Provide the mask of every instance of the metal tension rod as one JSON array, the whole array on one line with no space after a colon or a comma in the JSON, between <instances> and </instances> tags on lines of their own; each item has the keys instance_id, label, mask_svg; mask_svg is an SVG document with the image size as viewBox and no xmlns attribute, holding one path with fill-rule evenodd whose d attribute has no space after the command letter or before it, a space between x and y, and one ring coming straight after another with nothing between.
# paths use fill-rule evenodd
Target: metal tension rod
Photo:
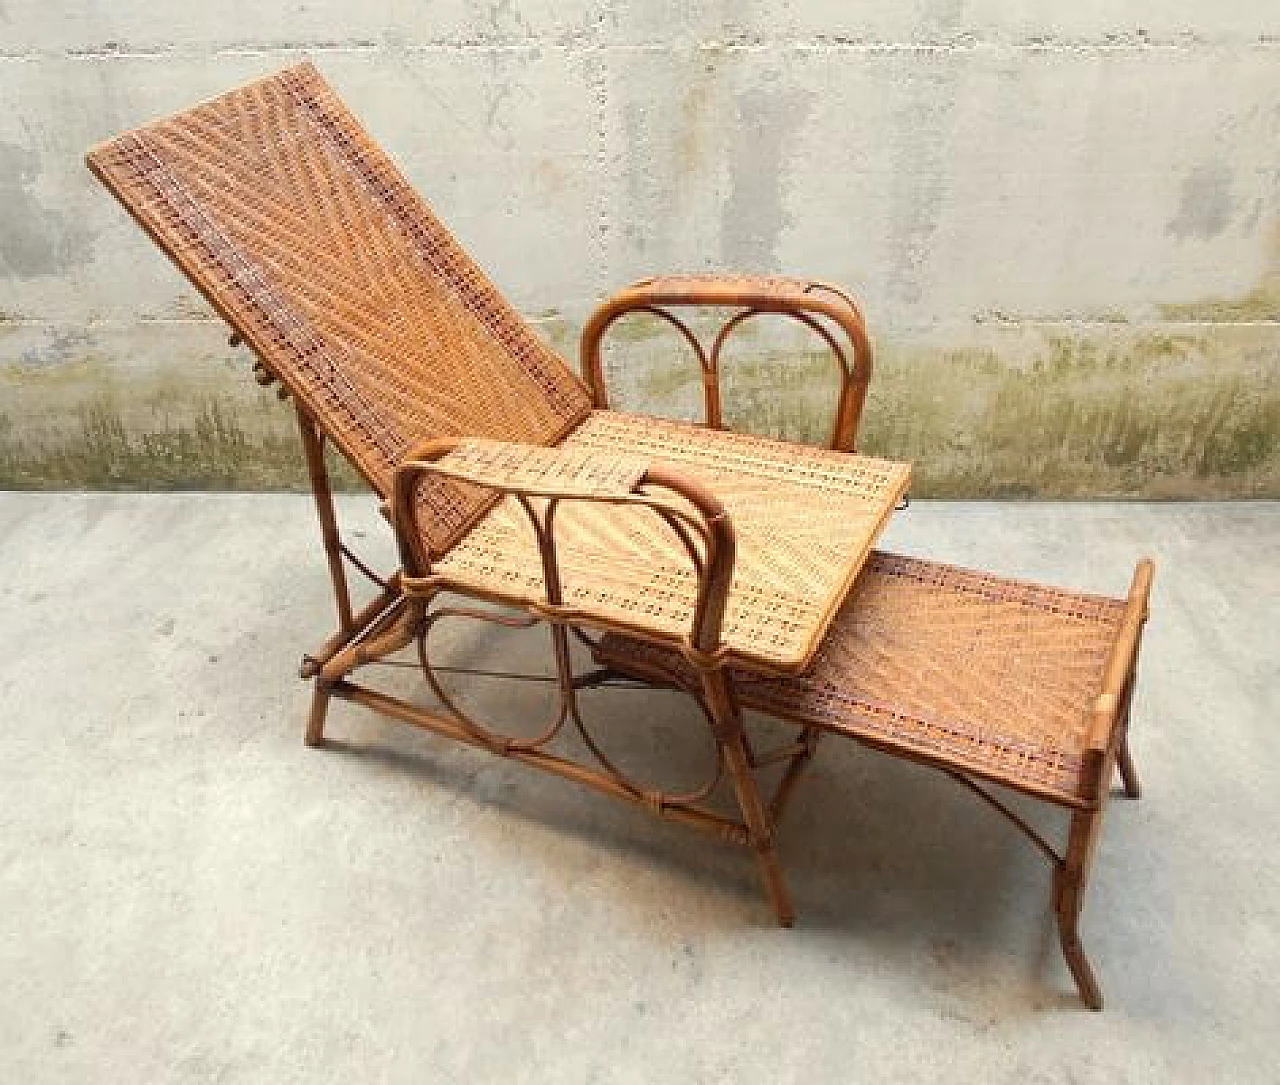
<instances>
[{"instance_id":1,"label":"metal tension rod","mask_svg":"<svg viewBox=\"0 0 1280 1085\"><path fill-rule=\"evenodd\" d=\"M1027 836L1046 856L1057 867L1063 866L1065 861L1034 827L993 794L984 788L967 775L957 771L945 769L946 774L969 789L1002 814Z\"/></svg>"}]
</instances>

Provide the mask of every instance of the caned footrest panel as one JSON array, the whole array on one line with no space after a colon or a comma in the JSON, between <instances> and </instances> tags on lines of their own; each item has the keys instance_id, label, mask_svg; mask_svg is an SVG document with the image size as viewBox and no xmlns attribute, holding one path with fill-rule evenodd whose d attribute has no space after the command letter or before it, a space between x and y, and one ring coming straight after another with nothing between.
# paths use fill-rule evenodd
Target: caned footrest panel
<instances>
[{"instance_id":1,"label":"caned footrest panel","mask_svg":"<svg viewBox=\"0 0 1280 1085\"><path fill-rule=\"evenodd\" d=\"M733 681L742 706L797 723L847 735L894 753L984 778L1054 801L1076 805L1082 797L1082 768L1092 710L1127 607L1124 600L1072 592L876 550L870 557L807 672L778 678L734 668ZM697 675L678 652L616 633L603 637L596 654L600 663L647 680L697 690Z\"/></svg>"}]
</instances>

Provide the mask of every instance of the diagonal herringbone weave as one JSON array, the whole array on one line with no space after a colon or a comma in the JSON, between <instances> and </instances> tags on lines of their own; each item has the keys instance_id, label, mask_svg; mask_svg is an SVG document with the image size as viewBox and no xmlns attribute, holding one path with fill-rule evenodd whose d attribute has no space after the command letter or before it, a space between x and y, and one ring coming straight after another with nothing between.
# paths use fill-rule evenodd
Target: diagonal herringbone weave
<instances>
[{"instance_id":1,"label":"diagonal herringbone weave","mask_svg":"<svg viewBox=\"0 0 1280 1085\"><path fill-rule=\"evenodd\" d=\"M482 436L552 445L587 415L590 396L558 356L544 345L494 288L310 64L302 64L105 143L89 153L89 165L280 378L381 494L388 495L392 470L414 445L429 437ZM492 499L484 491L434 479L426 493L432 546L445 547L460 536Z\"/></svg>"},{"instance_id":2,"label":"diagonal herringbone weave","mask_svg":"<svg viewBox=\"0 0 1280 1085\"><path fill-rule=\"evenodd\" d=\"M1104 671L1126 609L1125 601L1056 589L878 551L867 562L808 672L792 677L774 678L738 671L734 682L743 707L850 735L893 751L962 770L1044 797L1072 802L1082 797L1082 767L1091 707L1102 689ZM614 633L604 638L597 654L599 661L642 677L696 689L697 677L678 653Z\"/></svg>"}]
</instances>

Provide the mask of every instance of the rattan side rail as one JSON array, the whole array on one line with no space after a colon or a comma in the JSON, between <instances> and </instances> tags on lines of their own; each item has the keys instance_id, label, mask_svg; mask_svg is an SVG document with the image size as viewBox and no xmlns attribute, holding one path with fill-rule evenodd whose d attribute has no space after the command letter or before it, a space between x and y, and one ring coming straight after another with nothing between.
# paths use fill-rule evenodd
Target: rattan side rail
<instances>
[{"instance_id":1,"label":"rattan side rail","mask_svg":"<svg viewBox=\"0 0 1280 1085\"><path fill-rule=\"evenodd\" d=\"M315 684L305 741L319 746L334 697L579 782L753 850L779 922L794 919L777 848L777 820L822 730L839 732L941 766L971 785L982 775L1073 807L1071 842L1059 865L1058 907L1068 959L1087 1002L1101 1004L1074 931L1090 853L1096 844L1104 779L1114 758L1134 781L1123 740L1148 569L1127 606L955 572L873 554L874 543L908 488L908 465L853 452L872 359L859 306L841 288L800 279L699 276L646 280L605 303L583 333L584 383L531 331L310 65L302 63L92 149L88 165L256 355L255 374L294 401L334 594L339 629L303 659L302 676ZM796 319L827 342L843 377L829 449L817 449L722 431L717 364L727 335L764 311ZM673 794L630 778L608 758L580 710L578 691L628 674L694 691L716 745L716 770L701 787ZM443 620L548 628L559 701L542 731L529 740L501 733L465 713L439 682L430 635ZM641 308L667 320L694 350L707 392L703 426L608 410L600 345L614 319ZM979 602L994 685L977 707L926 703L929 695L972 693L911 675L924 641L951 627L905 587L930 583L938 610L954 615L956 598ZM394 529L402 566L379 574L343 541L324 462L329 440L367 480ZM439 707L428 709L355 680L356 672L412 646ZM1031 756L1002 732L1025 704L1051 704L1043 747L1058 749L1058 771L1031 787ZM755 751L743 723L742 704L779 707L778 697L805 707L778 713L800 724L796 740L768 754ZM735 307L709 351L676 313L687 304ZM350 569L371 580L375 595L358 607L347 580ZM605 665L577 674L571 649L576 638ZM896 729L866 708L897 697L902 707ZM766 798L758 770L781 763L781 784ZM571 759L560 739L574 730L589 756ZM897 631L890 641L862 618L873 611ZM871 649L883 653L882 669L861 666ZM726 813L722 783L727 777L737 811ZM1035 646L1030 664L1012 641ZM922 575L888 577L889 566Z\"/></svg>"}]
</instances>

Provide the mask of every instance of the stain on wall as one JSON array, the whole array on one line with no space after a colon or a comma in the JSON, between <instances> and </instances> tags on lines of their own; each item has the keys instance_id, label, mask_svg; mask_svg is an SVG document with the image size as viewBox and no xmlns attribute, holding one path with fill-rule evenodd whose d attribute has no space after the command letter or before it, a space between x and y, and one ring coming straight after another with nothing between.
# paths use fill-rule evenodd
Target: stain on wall
<instances>
[{"instance_id":1,"label":"stain on wall","mask_svg":"<svg viewBox=\"0 0 1280 1085\"><path fill-rule=\"evenodd\" d=\"M737 96L733 143L729 161L730 190L723 207L721 222L721 258L723 267L776 271L779 266L778 245L783 229L789 222L784 200L784 172L788 168L787 141L802 124L814 95L809 90L766 83L743 92Z\"/></svg>"},{"instance_id":2,"label":"stain on wall","mask_svg":"<svg viewBox=\"0 0 1280 1085\"><path fill-rule=\"evenodd\" d=\"M1187 325L1178 330L1111 324L1071 331L1014 331L1004 347L998 329L990 344L950 348L881 338L859 444L869 453L914 461L914 493L920 497L1156 498L1280 496L1280 393L1274 337L1267 325ZM123 372L103 357L0 365L0 488L305 489L306 479L291 406L254 384L242 353L193 361L185 377L170 371ZM722 380L726 423L733 428L819 444L829 437L839 377L831 354L763 319L742 324L724 350ZM695 359L671 328L641 313L614 324L605 357L614 407L701 419L702 387ZM535 325L555 348L572 359L579 328L556 312L540 313ZM364 488L353 469L334 460L335 487ZM705 332L728 314L719 310L697 322Z\"/></svg>"},{"instance_id":3,"label":"stain on wall","mask_svg":"<svg viewBox=\"0 0 1280 1085\"><path fill-rule=\"evenodd\" d=\"M1226 229L1232 218L1234 207L1232 196L1232 171L1225 162L1211 162L1196 168L1181 184L1179 208L1176 215L1169 223L1167 229L1169 234L1179 239L1196 238L1206 240L1216 237Z\"/></svg>"},{"instance_id":4,"label":"stain on wall","mask_svg":"<svg viewBox=\"0 0 1280 1085\"><path fill-rule=\"evenodd\" d=\"M255 384L243 359L208 367L206 359L191 363L198 372L181 375L156 371L122 372L100 357L91 356L55 365L0 365L0 487L16 489L83 488L122 489L307 489L307 475L291 406ZM338 488L357 489L363 486L354 470L334 455L330 464Z\"/></svg>"},{"instance_id":5,"label":"stain on wall","mask_svg":"<svg viewBox=\"0 0 1280 1085\"><path fill-rule=\"evenodd\" d=\"M976 492L999 497L1253 497L1277 492L1280 484L1280 389L1270 377L1271 344L1232 336L1152 333L1104 336L1050 334L1029 363L1012 365L993 350L928 351L885 349L865 416L863 447L913 460L916 492L922 496L959 497Z\"/></svg>"},{"instance_id":6,"label":"stain on wall","mask_svg":"<svg viewBox=\"0 0 1280 1085\"><path fill-rule=\"evenodd\" d=\"M42 158L36 151L13 143L0 142L0 214L3 218L3 232L0 236L0 273L24 277L56 276L69 270L88 257L91 239L90 234L56 209L45 206L35 194L34 188L42 169Z\"/></svg>"},{"instance_id":7,"label":"stain on wall","mask_svg":"<svg viewBox=\"0 0 1280 1085\"><path fill-rule=\"evenodd\" d=\"M1260 280L1255 286L1242 294L1232 297L1212 297L1195 301L1164 304L1159 307L1163 319L1174 322L1234 323L1274 325L1273 330L1280 335L1280 221L1271 226ZM1276 369L1280 372L1280 359L1276 360Z\"/></svg>"}]
</instances>

